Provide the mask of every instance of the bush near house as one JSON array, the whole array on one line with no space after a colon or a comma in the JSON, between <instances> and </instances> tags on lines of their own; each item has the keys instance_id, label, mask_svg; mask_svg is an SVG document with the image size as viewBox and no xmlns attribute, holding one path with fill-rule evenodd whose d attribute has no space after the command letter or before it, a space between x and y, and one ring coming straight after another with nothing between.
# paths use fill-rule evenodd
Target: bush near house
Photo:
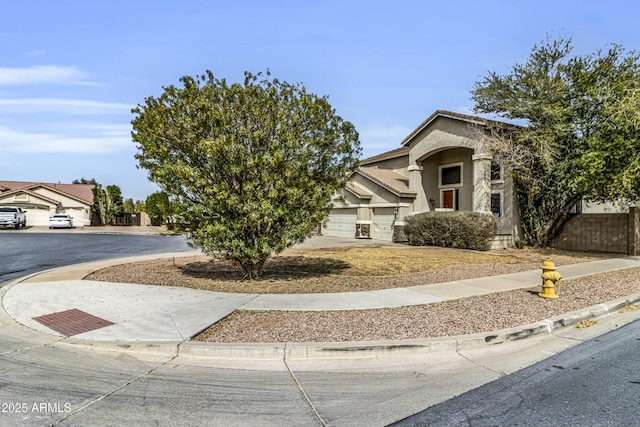
<instances>
[{"instance_id":1,"label":"bush near house","mask_svg":"<svg viewBox=\"0 0 640 427\"><path fill-rule=\"evenodd\" d=\"M464 249L483 250L489 250L496 233L496 222L493 215L474 212L455 211L457 212L430 212L418 214L408 218L407 223L404 229L410 245L418 246L439 246Z\"/></svg>"}]
</instances>

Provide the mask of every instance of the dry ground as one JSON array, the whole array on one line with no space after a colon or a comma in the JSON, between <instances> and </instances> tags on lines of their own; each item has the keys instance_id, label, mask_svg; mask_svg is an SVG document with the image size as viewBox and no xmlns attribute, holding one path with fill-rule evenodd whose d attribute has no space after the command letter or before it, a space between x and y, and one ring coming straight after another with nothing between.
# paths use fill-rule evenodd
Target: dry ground
<instances>
[{"instance_id":1,"label":"dry ground","mask_svg":"<svg viewBox=\"0 0 640 427\"><path fill-rule=\"evenodd\" d=\"M521 249L480 252L428 247L354 247L329 249L292 249L270 260L263 278L253 281L240 280L237 269L224 262L203 257L188 257L120 265L93 273L86 279L106 281L179 286L218 291L256 293L299 293L360 291L434 283L538 269L544 259L551 258L557 266L589 261L613 256L609 254L577 253L548 250ZM539 288L511 291L433 304L390 309L347 311L237 311L202 333L195 340L215 342L300 342L389 340L449 336L502 329L535 322L564 313L640 292L640 267L578 279L561 281L558 300L547 300L537 296Z\"/></svg>"},{"instance_id":2,"label":"dry ground","mask_svg":"<svg viewBox=\"0 0 640 427\"><path fill-rule=\"evenodd\" d=\"M544 259L551 258L557 266L590 261L612 256L606 254L578 253L550 250L515 249L483 252L433 247L382 246L378 247L354 247L311 249L291 249L267 261L264 277L252 281L242 280L239 269L225 261L203 256L165 259L114 266L91 274L87 279L116 282L179 286L212 291L248 293L318 293L349 292L395 288L465 279L538 269Z\"/></svg>"}]
</instances>

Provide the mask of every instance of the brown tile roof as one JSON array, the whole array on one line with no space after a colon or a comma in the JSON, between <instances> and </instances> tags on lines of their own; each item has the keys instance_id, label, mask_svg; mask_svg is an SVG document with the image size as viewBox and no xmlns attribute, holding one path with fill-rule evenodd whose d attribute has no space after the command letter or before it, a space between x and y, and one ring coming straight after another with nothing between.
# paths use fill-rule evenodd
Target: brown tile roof
<instances>
[{"instance_id":1,"label":"brown tile roof","mask_svg":"<svg viewBox=\"0 0 640 427\"><path fill-rule=\"evenodd\" d=\"M93 184L68 184L32 182L8 181L0 181L0 189L4 189L3 194L11 193L19 191L32 191L39 187L44 187L61 194L71 197L88 204L93 205Z\"/></svg>"},{"instance_id":2,"label":"brown tile roof","mask_svg":"<svg viewBox=\"0 0 640 427\"><path fill-rule=\"evenodd\" d=\"M385 152L379 154L362 160L360 161L360 165L365 165L395 158L406 156L408 156L409 152L409 147L405 146L399 148Z\"/></svg>"},{"instance_id":3,"label":"brown tile roof","mask_svg":"<svg viewBox=\"0 0 640 427\"><path fill-rule=\"evenodd\" d=\"M408 178L392 170L367 167L360 167L356 172L393 193L398 196L405 197L416 197L416 192L410 189L408 185Z\"/></svg>"},{"instance_id":4,"label":"brown tile roof","mask_svg":"<svg viewBox=\"0 0 640 427\"><path fill-rule=\"evenodd\" d=\"M347 190L361 199L371 199L373 193L362 187L353 182L349 181L345 186L346 191Z\"/></svg>"}]
</instances>

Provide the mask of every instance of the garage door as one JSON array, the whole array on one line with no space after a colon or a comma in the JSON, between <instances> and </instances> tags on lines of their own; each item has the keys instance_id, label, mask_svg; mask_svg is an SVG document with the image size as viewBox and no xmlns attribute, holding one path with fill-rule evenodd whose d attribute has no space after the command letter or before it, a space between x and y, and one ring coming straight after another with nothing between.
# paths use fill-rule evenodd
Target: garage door
<instances>
[{"instance_id":1,"label":"garage door","mask_svg":"<svg viewBox=\"0 0 640 427\"><path fill-rule=\"evenodd\" d=\"M395 219L394 208L374 208L374 234L372 237L373 239L391 241L393 240L393 228Z\"/></svg>"},{"instance_id":2,"label":"garage door","mask_svg":"<svg viewBox=\"0 0 640 427\"><path fill-rule=\"evenodd\" d=\"M330 236L347 237L355 238L356 234L356 227L357 213L356 209L335 209L330 212L328 219L324 224L323 234Z\"/></svg>"},{"instance_id":3,"label":"garage door","mask_svg":"<svg viewBox=\"0 0 640 427\"><path fill-rule=\"evenodd\" d=\"M49 222L50 212L49 208L43 209L33 207L25 208L26 212L27 226L48 226Z\"/></svg>"}]
</instances>

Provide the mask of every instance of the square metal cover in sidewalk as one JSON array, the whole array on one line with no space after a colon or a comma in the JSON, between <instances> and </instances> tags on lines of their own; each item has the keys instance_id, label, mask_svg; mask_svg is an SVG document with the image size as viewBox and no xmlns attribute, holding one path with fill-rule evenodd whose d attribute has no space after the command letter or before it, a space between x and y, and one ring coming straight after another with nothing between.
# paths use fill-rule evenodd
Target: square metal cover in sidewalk
<instances>
[{"instance_id":1,"label":"square metal cover in sidewalk","mask_svg":"<svg viewBox=\"0 0 640 427\"><path fill-rule=\"evenodd\" d=\"M77 309L71 309L64 311L45 315L32 318L32 319L53 330L67 337L102 328L108 326L115 324Z\"/></svg>"}]
</instances>

